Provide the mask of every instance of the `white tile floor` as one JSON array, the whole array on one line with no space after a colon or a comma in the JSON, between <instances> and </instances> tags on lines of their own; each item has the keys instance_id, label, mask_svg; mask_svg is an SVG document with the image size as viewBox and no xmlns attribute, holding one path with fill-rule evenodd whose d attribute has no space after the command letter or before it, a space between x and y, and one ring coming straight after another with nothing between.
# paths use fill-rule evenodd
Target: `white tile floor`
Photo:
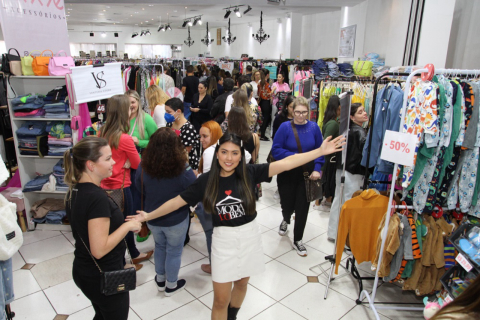
<instances>
[{"instance_id":1,"label":"white tile floor","mask_svg":"<svg viewBox=\"0 0 480 320\"><path fill-rule=\"evenodd\" d=\"M276 187L276 178L271 183L263 185L263 196L257 203L258 216L257 220L261 227L266 266L266 272L251 279L244 304L238 315L239 320L247 319L264 320L331 319L354 320L375 319L370 309L355 303L358 295L358 283L349 275L332 282L327 300L323 299L326 281L324 276L319 276L319 283L307 283L307 276L316 276L319 272L309 269L324 261L324 256L332 253L333 246L326 238L329 212L310 210L304 240L307 246L308 257L300 257L292 249L291 243L292 231L285 237L278 236L277 229L282 219L279 201L272 198ZM52 320L58 315L68 315L68 320L92 320L94 312L89 302L72 281L71 266L73 259L74 242L71 232L35 231L24 234L24 245L13 258L14 280L16 300L12 304L12 309L16 314L15 320ZM129 320L163 319L210 319L210 310L213 299L213 289L210 276L200 271L200 264L208 262L205 238L200 223L194 218L190 230L191 241L184 249L179 277L187 279L186 290L169 298L158 292L153 279L155 273L153 260L144 262L144 267L137 274L137 289L131 293ZM400 301L408 303L420 302L411 292L403 292L399 286L388 284L380 284L376 301ZM423 319L422 313L385 310L379 310L382 319ZM272 142L261 142L260 161L265 161ZM154 245L152 237L147 242L137 244L141 251L153 249ZM368 276L369 264L361 264L362 274ZM365 280L364 287L371 292L374 282ZM29 270L21 269L26 263L36 264Z\"/></svg>"}]
</instances>

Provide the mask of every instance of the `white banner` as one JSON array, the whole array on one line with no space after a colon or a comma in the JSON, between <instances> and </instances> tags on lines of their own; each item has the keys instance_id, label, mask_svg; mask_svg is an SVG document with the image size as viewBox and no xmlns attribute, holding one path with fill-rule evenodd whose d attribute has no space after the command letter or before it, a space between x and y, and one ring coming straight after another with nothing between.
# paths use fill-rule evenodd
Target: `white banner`
<instances>
[{"instance_id":1,"label":"white banner","mask_svg":"<svg viewBox=\"0 0 480 320\"><path fill-rule=\"evenodd\" d=\"M220 62L218 65L220 69L224 69L226 71L230 71L228 72L232 73L234 68L234 63L232 62Z\"/></svg>"},{"instance_id":2,"label":"white banner","mask_svg":"<svg viewBox=\"0 0 480 320\"><path fill-rule=\"evenodd\" d=\"M108 63L103 66L95 67L93 65L87 66L83 66L71 68L72 72L72 79L75 95L75 100L76 104L107 99L116 94L124 94L124 88L121 71L121 62L117 63Z\"/></svg>"},{"instance_id":3,"label":"white banner","mask_svg":"<svg viewBox=\"0 0 480 320\"><path fill-rule=\"evenodd\" d=\"M0 20L6 47L7 49L14 48L18 50L21 56L25 56L34 50L51 50L55 55L58 51L63 50L70 56L69 40L64 5L64 0L1 0L2 6L0 9Z\"/></svg>"}]
</instances>

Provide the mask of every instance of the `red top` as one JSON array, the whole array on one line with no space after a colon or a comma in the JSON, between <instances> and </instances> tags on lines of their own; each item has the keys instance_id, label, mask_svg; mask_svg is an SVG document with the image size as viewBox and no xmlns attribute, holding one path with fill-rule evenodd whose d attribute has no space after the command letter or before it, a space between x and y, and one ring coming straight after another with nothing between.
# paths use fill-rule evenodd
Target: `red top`
<instances>
[{"instance_id":1,"label":"red top","mask_svg":"<svg viewBox=\"0 0 480 320\"><path fill-rule=\"evenodd\" d=\"M118 149L112 148L112 157L115 162L112 175L108 178L102 180L101 187L105 189L121 189L125 171L125 178L124 187L130 187L131 183L130 174L130 169L123 168L128 158L131 164L131 168L136 169L138 168L140 162L140 158L138 153L135 147L132 137L127 134L122 134L120 138L119 145Z\"/></svg>"}]
</instances>

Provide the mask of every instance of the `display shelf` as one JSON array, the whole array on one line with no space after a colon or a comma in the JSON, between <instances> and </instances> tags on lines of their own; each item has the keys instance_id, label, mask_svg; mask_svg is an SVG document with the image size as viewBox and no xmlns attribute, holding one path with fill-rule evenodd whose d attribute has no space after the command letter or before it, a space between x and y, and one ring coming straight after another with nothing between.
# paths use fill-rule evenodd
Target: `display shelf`
<instances>
[{"instance_id":1,"label":"display shelf","mask_svg":"<svg viewBox=\"0 0 480 320\"><path fill-rule=\"evenodd\" d=\"M12 76L11 79L53 79L61 79L65 80L65 76Z\"/></svg>"},{"instance_id":2,"label":"display shelf","mask_svg":"<svg viewBox=\"0 0 480 320\"><path fill-rule=\"evenodd\" d=\"M32 191L29 193L45 194L62 194L64 195L68 192L66 191ZM23 194L27 193L29 192L26 192Z\"/></svg>"},{"instance_id":3,"label":"display shelf","mask_svg":"<svg viewBox=\"0 0 480 320\"><path fill-rule=\"evenodd\" d=\"M466 236L469 232L475 225L468 223L462 223L452 235L449 239L449 240L453 245L457 251L463 255L468 262L472 265L474 270L479 274L480 274L480 266L463 251L458 244L458 240L462 238L467 238L467 236Z\"/></svg>"},{"instance_id":4,"label":"display shelf","mask_svg":"<svg viewBox=\"0 0 480 320\"><path fill-rule=\"evenodd\" d=\"M62 156L46 156L42 157L33 155L19 155L20 158L33 158L38 159L36 158L41 159L61 159L64 157Z\"/></svg>"},{"instance_id":5,"label":"display shelf","mask_svg":"<svg viewBox=\"0 0 480 320\"><path fill-rule=\"evenodd\" d=\"M41 118L43 117L31 118L26 117L24 118L12 118L12 120L17 121L69 121L72 119L70 118Z\"/></svg>"}]
</instances>

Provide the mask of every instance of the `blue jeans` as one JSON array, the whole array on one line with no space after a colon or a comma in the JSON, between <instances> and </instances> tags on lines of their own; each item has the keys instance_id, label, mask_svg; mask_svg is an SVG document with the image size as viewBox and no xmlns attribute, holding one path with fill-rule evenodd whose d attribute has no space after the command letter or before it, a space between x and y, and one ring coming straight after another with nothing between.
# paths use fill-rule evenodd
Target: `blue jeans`
<instances>
[{"instance_id":1,"label":"blue jeans","mask_svg":"<svg viewBox=\"0 0 480 320\"><path fill-rule=\"evenodd\" d=\"M14 300L13 283L12 258L5 261L0 261L0 289L1 287L0 294L0 319L6 319L5 312L5 308L6 304L10 304Z\"/></svg>"},{"instance_id":2,"label":"blue jeans","mask_svg":"<svg viewBox=\"0 0 480 320\"><path fill-rule=\"evenodd\" d=\"M206 240L207 244L207 247L209 255L209 259L211 259L211 250L212 238L213 230L212 215L205 212L204 210L203 203L199 202L195 208L195 212L200 221L200 222L205 233Z\"/></svg>"},{"instance_id":3,"label":"blue jeans","mask_svg":"<svg viewBox=\"0 0 480 320\"><path fill-rule=\"evenodd\" d=\"M179 270L181 263L181 257L189 221L189 215L182 222L176 225L168 227L157 226L147 223L155 241L155 248L154 253L155 269L157 276L157 281L161 282L166 280L166 286L169 288L175 288L177 284Z\"/></svg>"},{"instance_id":4,"label":"blue jeans","mask_svg":"<svg viewBox=\"0 0 480 320\"><path fill-rule=\"evenodd\" d=\"M192 104L192 103L187 102L183 102L184 108L184 116L188 121L191 114L191 112L190 108Z\"/></svg>"},{"instance_id":5,"label":"blue jeans","mask_svg":"<svg viewBox=\"0 0 480 320\"><path fill-rule=\"evenodd\" d=\"M124 209L123 213L125 218L130 215L134 215L137 213L133 211L133 201L132 197L131 188L129 187L124 187L123 191L124 193ZM140 254L140 253L136 247L133 232L129 231L126 236L125 239L132 258L132 259L137 258Z\"/></svg>"}]
</instances>

